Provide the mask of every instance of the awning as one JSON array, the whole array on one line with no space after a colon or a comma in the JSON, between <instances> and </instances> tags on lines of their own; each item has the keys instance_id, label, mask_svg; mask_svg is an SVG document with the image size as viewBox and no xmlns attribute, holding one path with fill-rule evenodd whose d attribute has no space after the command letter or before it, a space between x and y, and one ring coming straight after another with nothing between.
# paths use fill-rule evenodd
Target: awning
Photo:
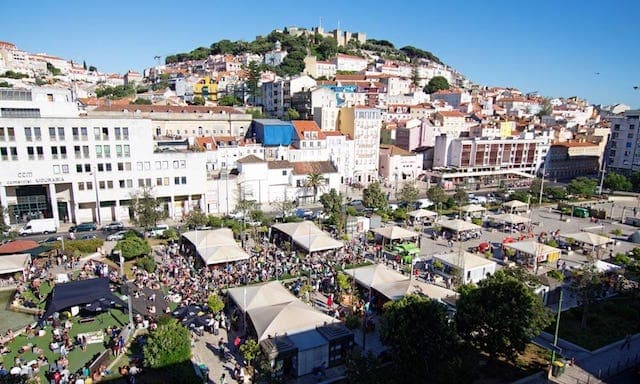
<instances>
[{"instance_id":1,"label":"awning","mask_svg":"<svg viewBox=\"0 0 640 384\"><path fill-rule=\"evenodd\" d=\"M292 302L247 310L254 326L259 342L271 336L286 334L293 334L313 329L320 326L338 321L332 317L317 311L308 305L298 300Z\"/></svg>"},{"instance_id":2,"label":"awning","mask_svg":"<svg viewBox=\"0 0 640 384\"><path fill-rule=\"evenodd\" d=\"M301 247L309 252L313 252L320 251L342 248L344 245L344 243L340 241L334 239L330 236L324 233L318 234L306 236L302 236L294 237L293 241Z\"/></svg>"},{"instance_id":3,"label":"awning","mask_svg":"<svg viewBox=\"0 0 640 384\"><path fill-rule=\"evenodd\" d=\"M422 209L418 209L407 213L410 216L416 218L435 217L437 216L437 213L429 210Z\"/></svg>"},{"instance_id":4,"label":"awning","mask_svg":"<svg viewBox=\"0 0 640 384\"><path fill-rule=\"evenodd\" d=\"M229 288L228 292L229 296L240 309L244 311L260 307L273 305L287 303L297 300L297 298L283 286L281 282L277 281L267 283L242 287Z\"/></svg>"},{"instance_id":5,"label":"awning","mask_svg":"<svg viewBox=\"0 0 640 384\"><path fill-rule=\"evenodd\" d=\"M504 245L507 248L515 250L529 255L536 256L542 256L556 253L560 254L561 250L557 248L531 240L527 240L529 241L524 241L508 243Z\"/></svg>"},{"instance_id":6,"label":"awning","mask_svg":"<svg viewBox=\"0 0 640 384\"><path fill-rule=\"evenodd\" d=\"M463 212L470 213L475 212L479 212L486 211L486 207L485 209L483 206L476 204L470 204L462 207L459 209Z\"/></svg>"},{"instance_id":7,"label":"awning","mask_svg":"<svg viewBox=\"0 0 640 384\"><path fill-rule=\"evenodd\" d=\"M519 211L528 209L528 204L520 201L518 200L512 200L502 204L503 207L506 208L511 211L515 210Z\"/></svg>"},{"instance_id":8,"label":"awning","mask_svg":"<svg viewBox=\"0 0 640 384\"><path fill-rule=\"evenodd\" d=\"M373 232L381 236L386 239L393 240L408 239L417 238L421 235L415 231L411 231L397 226L389 226L387 227L383 227L372 229L372 233Z\"/></svg>"},{"instance_id":9,"label":"awning","mask_svg":"<svg viewBox=\"0 0 640 384\"><path fill-rule=\"evenodd\" d=\"M6 255L0 256L0 274L6 274L18 272L23 271L27 267L29 259L32 255L25 253L24 254L20 254Z\"/></svg>"},{"instance_id":10,"label":"awning","mask_svg":"<svg viewBox=\"0 0 640 384\"><path fill-rule=\"evenodd\" d=\"M586 244L595 247L604 245L609 244L614 242L614 240L607 237L588 232L577 232L579 233L564 234L560 234L560 237L566 239L570 238L580 243Z\"/></svg>"},{"instance_id":11,"label":"awning","mask_svg":"<svg viewBox=\"0 0 640 384\"><path fill-rule=\"evenodd\" d=\"M481 227L473 223L458 219L452 220L443 220L439 223L442 227L453 231L458 233L463 232L482 229Z\"/></svg>"},{"instance_id":12,"label":"awning","mask_svg":"<svg viewBox=\"0 0 640 384\"><path fill-rule=\"evenodd\" d=\"M197 253L206 265L212 265L249 259L249 254L244 251L237 243L234 238L232 230L228 228L221 228L221 229L198 231L191 231L185 233L181 236L195 246Z\"/></svg>"},{"instance_id":13,"label":"awning","mask_svg":"<svg viewBox=\"0 0 640 384\"><path fill-rule=\"evenodd\" d=\"M494 221L499 222L506 224L523 224L528 223L531 221L529 218L522 216L509 213L502 214L492 215L491 214L490 219Z\"/></svg>"}]
</instances>

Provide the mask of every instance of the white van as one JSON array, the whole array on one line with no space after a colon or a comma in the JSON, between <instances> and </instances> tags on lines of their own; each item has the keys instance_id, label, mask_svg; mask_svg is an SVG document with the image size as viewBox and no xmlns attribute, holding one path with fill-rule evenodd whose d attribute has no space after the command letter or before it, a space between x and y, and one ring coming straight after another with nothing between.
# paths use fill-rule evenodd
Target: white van
<instances>
[{"instance_id":1,"label":"white van","mask_svg":"<svg viewBox=\"0 0 640 384\"><path fill-rule=\"evenodd\" d=\"M24 236L35 234L43 234L56 233L57 229L56 220L53 218L46 219L34 219L29 221L24 227L19 229L19 235Z\"/></svg>"},{"instance_id":2,"label":"white van","mask_svg":"<svg viewBox=\"0 0 640 384\"><path fill-rule=\"evenodd\" d=\"M159 237L163 235L165 231L169 229L169 226L165 224L158 224L157 226L151 229L147 232L147 236L152 237Z\"/></svg>"}]
</instances>

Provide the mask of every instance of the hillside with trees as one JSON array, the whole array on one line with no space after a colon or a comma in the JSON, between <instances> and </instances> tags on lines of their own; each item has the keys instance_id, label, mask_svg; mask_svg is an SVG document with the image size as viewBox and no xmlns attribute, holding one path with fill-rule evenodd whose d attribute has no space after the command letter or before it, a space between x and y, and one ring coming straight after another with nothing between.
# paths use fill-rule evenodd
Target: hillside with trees
<instances>
[{"instance_id":1,"label":"hillside with trees","mask_svg":"<svg viewBox=\"0 0 640 384\"><path fill-rule=\"evenodd\" d=\"M303 35L295 36L285 31L273 31L265 36L259 36L251 42L240 40L233 41L225 39L213 43L208 47L198 47L189 52L178 53L166 56L165 63L169 64L194 60L205 60L209 55L226 54L237 55L247 53L263 55L273 49L275 42L280 41L283 50L289 52L282 62L278 67L273 67L263 64L263 69L270 69L282 76L299 74L304 68L304 59L307 53L314 55L320 60L327 60L340 53L363 57L366 57L365 51L370 52L383 58L404 61L411 61L417 59L427 59L439 64L443 64L439 58L427 51L411 46L407 46L397 49L391 41L383 40L369 39L363 44L353 38L345 47L339 47L336 40L331 37L324 37L317 33L311 36Z\"/></svg>"}]
</instances>

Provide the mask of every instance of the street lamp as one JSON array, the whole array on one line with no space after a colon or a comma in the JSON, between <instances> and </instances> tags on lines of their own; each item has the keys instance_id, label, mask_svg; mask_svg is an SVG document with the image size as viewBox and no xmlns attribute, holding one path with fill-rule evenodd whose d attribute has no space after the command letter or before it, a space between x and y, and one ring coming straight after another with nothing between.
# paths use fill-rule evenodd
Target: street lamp
<instances>
[{"instance_id":1,"label":"street lamp","mask_svg":"<svg viewBox=\"0 0 640 384\"><path fill-rule=\"evenodd\" d=\"M99 188L97 180L96 172L94 169L94 171L90 173L92 174L94 182L94 186L96 202L96 213L98 226L102 225L101 224L101 223L100 202L98 188Z\"/></svg>"}]
</instances>

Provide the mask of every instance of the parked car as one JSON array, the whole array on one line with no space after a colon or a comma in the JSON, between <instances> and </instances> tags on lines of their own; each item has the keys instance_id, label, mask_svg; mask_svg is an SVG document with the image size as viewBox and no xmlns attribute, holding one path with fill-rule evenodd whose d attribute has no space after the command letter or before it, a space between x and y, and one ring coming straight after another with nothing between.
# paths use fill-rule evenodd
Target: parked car
<instances>
[{"instance_id":1,"label":"parked car","mask_svg":"<svg viewBox=\"0 0 640 384\"><path fill-rule=\"evenodd\" d=\"M157 226L147 231L147 236L150 237L158 237L163 236L164 232L165 231L169 229L169 226L165 224L158 224Z\"/></svg>"},{"instance_id":2,"label":"parked car","mask_svg":"<svg viewBox=\"0 0 640 384\"><path fill-rule=\"evenodd\" d=\"M94 234L87 234L80 237L80 240L86 240L95 239L98 237Z\"/></svg>"},{"instance_id":3,"label":"parked car","mask_svg":"<svg viewBox=\"0 0 640 384\"><path fill-rule=\"evenodd\" d=\"M57 241L61 241L62 239L62 237L58 236L51 236L38 242L41 244L46 244L53 243Z\"/></svg>"},{"instance_id":4,"label":"parked car","mask_svg":"<svg viewBox=\"0 0 640 384\"><path fill-rule=\"evenodd\" d=\"M69 230L69 232L86 232L95 231L96 227L95 223L87 222L83 223L81 223L75 226L72 226Z\"/></svg>"},{"instance_id":5,"label":"parked car","mask_svg":"<svg viewBox=\"0 0 640 384\"><path fill-rule=\"evenodd\" d=\"M106 239L108 241L118 241L123 239L125 234L129 231L123 230L122 230L115 233L108 235Z\"/></svg>"},{"instance_id":6,"label":"parked car","mask_svg":"<svg viewBox=\"0 0 640 384\"><path fill-rule=\"evenodd\" d=\"M111 222L103 227L102 229L105 231L119 231L124 230L125 226L124 225L122 222Z\"/></svg>"}]
</instances>

